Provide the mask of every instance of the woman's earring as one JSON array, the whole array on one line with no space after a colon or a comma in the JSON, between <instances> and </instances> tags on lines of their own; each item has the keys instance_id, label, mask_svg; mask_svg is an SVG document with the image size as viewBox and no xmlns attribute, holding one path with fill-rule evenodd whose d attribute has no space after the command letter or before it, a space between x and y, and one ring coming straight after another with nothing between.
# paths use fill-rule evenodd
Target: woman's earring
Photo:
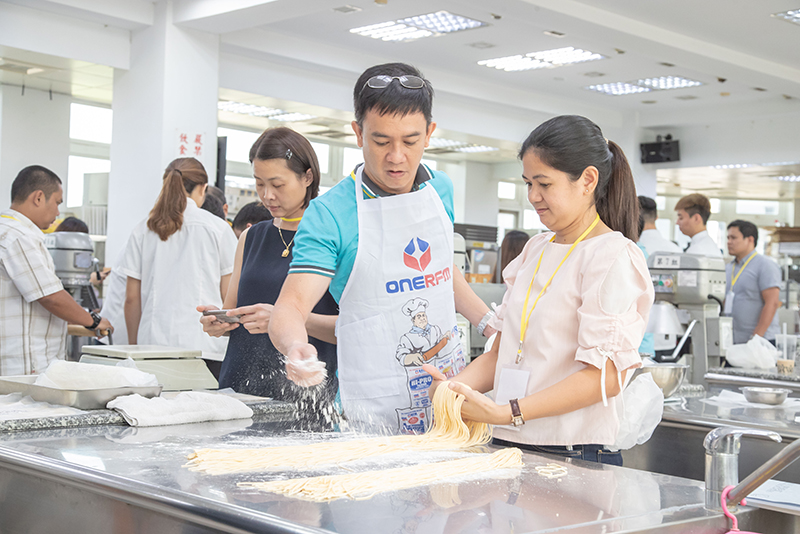
<instances>
[{"instance_id":1,"label":"woman's earring","mask_svg":"<svg viewBox=\"0 0 800 534\"><path fill-rule=\"evenodd\" d=\"M586 188L585 193L589 193L589 190L587 189Z\"/></svg>"}]
</instances>

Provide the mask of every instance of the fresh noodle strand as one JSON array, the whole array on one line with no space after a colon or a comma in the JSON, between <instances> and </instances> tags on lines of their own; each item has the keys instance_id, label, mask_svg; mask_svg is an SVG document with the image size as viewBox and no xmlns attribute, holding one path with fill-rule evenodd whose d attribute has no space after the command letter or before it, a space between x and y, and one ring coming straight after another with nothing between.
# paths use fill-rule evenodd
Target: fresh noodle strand
<instances>
[{"instance_id":1,"label":"fresh noodle strand","mask_svg":"<svg viewBox=\"0 0 800 534\"><path fill-rule=\"evenodd\" d=\"M381 492L395 491L433 483L450 478L501 469L521 468L523 464L521 451L516 448L506 448L489 455L473 455L463 459L391 469L348 474L263 482L248 482L238 483L239 487L256 489L267 492L280 494L297 499L315 502L325 502L346 497L356 500L366 500ZM461 501L455 493L455 498L450 497L450 506Z\"/></svg>"},{"instance_id":2,"label":"fresh noodle strand","mask_svg":"<svg viewBox=\"0 0 800 534\"><path fill-rule=\"evenodd\" d=\"M491 430L487 424L472 421L464 422L461 417L461 408L465 398L444 385L437 388L433 400L434 422L429 431L421 435L403 435L367 438L348 441L331 441L300 446L283 446L254 449L201 449L188 456L189 460L184 467L214 475L275 470L291 468L301 469L321 465L336 464L379 455L410 450L421 451L434 451L459 449L486 444L491 438Z\"/></svg>"}]
</instances>

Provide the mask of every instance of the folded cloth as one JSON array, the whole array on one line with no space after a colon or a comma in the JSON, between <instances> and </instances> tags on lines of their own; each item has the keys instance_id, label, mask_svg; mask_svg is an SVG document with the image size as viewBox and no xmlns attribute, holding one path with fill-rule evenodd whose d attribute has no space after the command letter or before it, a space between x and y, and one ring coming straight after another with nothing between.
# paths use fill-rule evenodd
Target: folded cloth
<instances>
[{"instance_id":1,"label":"folded cloth","mask_svg":"<svg viewBox=\"0 0 800 534\"><path fill-rule=\"evenodd\" d=\"M147 398L137 394L118 397L107 404L107 408L118 411L129 425L138 427L172 425L210 421L251 418L254 412L241 401L222 395L211 393L192 391L178 393L172 400L161 397Z\"/></svg>"},{"instance_id":2,"label":"folded cloth","mask_svg":"<svg viewBox=\"0 0 800 534\"><path fill-rule=\"evenodd\" d=\"M747 401L743 394L734 392L729 390L723 390L716 396L701 400L705 403L717 406L739 407L740 406L770 408L770 409L779 408L800 408L800 398L788 397L783 403L776 405L772 405L761 403L755 403Z\"/></svg>"},{"instance_id":3,"label":"folded cloth","mask_svg":"<svg viewBox=\"0 0 800 534\"><path fill-rule=\"evenodd\" d=\"M81 390L126 387L145 387L158 386L158 381L155 375L132 368L126 367L83 363L59 360L53 360L43 374L38 376L34 384L58 389Z\"/></svg>"}]
</instances>

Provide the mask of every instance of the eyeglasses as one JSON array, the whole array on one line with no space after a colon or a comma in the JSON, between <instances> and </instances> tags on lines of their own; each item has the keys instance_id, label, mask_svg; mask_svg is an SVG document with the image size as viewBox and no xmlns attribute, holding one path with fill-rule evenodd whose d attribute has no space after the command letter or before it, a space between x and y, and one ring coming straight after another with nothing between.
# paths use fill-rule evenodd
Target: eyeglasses
<instances>
[{"instance_id":1,"label":"eyeglasses","mask_svg":"<svg viewBox=\"0 0 800 534\"><path fill-rule=\"evenodd\" d=\"M362 91L368 86L374 89L381 89L386 88L391 84L393 80L398 80L403 87L410 89L422 89L425 85L424 80L420 77L412 75L391 76L387 75L377 75L368 79L363 88Z\"/></svg>"}]
</instances>

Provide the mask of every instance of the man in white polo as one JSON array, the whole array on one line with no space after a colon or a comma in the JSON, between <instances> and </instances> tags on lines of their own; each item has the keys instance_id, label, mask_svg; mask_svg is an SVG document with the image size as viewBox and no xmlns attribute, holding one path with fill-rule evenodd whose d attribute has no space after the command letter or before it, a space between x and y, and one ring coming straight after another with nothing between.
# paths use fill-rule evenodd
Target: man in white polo
<instances>
[{"instance_id":1,"label":"man in white polo","mask_svg":"<svg viewBox=\"0 0 800 534\"><path fill-rule=\"evenodd\" d=\"M657 213L657 203L651 198L643 196L639 196L640 216L643 223L643 228L639 237L638 244L645 249L648 257L657 252L681 253L682 251L679 246L663 237L656 227Z\"/></svg>"},{"instance_id":2,"label":"man in white polo","mask_svg":"<svg viewBox=\"0 0 800 534\"><path fill-rule=\"evenodd\" d=\"M677 223L681 232L691 238L690 244L684 253L719 258L723 257L721 250L708 233L706 225L711 214L710 200L702 194L696 193L682 197L674 207L677 214Z\"/></svg>"}]
</instances>

